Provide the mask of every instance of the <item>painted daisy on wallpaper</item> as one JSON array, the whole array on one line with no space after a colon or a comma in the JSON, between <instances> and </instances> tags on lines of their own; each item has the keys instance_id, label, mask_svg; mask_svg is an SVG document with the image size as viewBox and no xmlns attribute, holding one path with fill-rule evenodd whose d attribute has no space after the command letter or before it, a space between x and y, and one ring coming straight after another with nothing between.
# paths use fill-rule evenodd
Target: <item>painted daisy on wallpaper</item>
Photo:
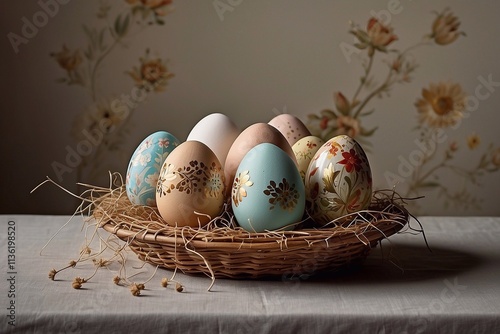
<instances>
[{"instance_id":1,"label":"painted daisy on wallpaper","mask_svg":"<svg viewBox=\"0 0 500 334\"><path fill-rule=\"evenodd\" d=\"M422 147L433 147L420 153L418 161L410 166L409 176L386 172L384 176L389 187L394 187L406 197L419 197L435 191L444 205L462 209L480 209L481 200L473 189L481 184L481 179L500 169L499 158L500 148L494 144L484 145L478 132L464 135L455 130L465 119L464 114L467 94L459 82L431 82L424 88L414 104L417 124L415 129ZM333 93L333 109L325 109L318 113L309 114L306 123L312 133L326 141L334 136L344 134L354 138L370 150L374 150L369 139L377 133L378 125L366 125L365 118L375 113L376 109L368 107L375 99L388 98L396 86L411 82L413 74L419 65L411 54L414 49L426 46L434 46L443 47L459 41L459 37L466 34L460 30L461 21L449 8L436 13L429 32L423 36L422 40L404 49L400 49L396 46L401 42L395 28L372 17L364 27L351 23L350 33L355 36L356 42L342 48L346 57L355 54L361 58L363 73L355 90L350 94L341 89ZM386 69L386 76L378 79L373 72L375 64L378 59ZM460 154L476 153L466 160L471 164L467 167L458 163L456 157ZM459 181L451 185L443 179L452 175ZM478 161L474 160L479 150L483 150ZM437 143L436 138L446 138L441 142ZM454 130L453 136L447 134Z\"/></svg>"},{"instance_id":2,"label":"painted daisy on wallpaper","mask_svg":"<svg viewBox=\"0 0 500 334\"><path fill-rule=\"evenodd\" d=\"M168 68L167 61L160 57L154 57L150 49L144 50L144 55L137 60L133 60L129 68L116 73L130 78L132 87L129 92L135 93L128 99L124 100L120 97L105 93L107 77L103 76L104 69L111 54L120 52L125 58L133 39L138 37L151 27L164 25L165 16L171 12L171 0L126 0L121 3L98 1L95 25L82 24L86 44L80 47L70 48L68 43L63 43L62 50L50 53L64 73L57 81L72 87L81 87L89 97L89 105L75 117L71 132L73 138L78 142L85 140L91 135L95 140L89 154L82 154L81 161L76 168L78 172L77 180L85 179L91 182L106 174L108 169L106 162L112 159L120 159L121 146L128 131L132 113L150 93L160 93L166 90L169 80L175 76ZM110 153L119 154L110 159Z\"/></svg>"},{"instance_id":3,"label":"painted daisy on wallpaper","mask_svg":"<svg viewBox=\"0 0 500 334\"><path fill-rule=\"evenodd\" d=\"M421 95L415 103L418 123L416 129L419 133L419 139L422 146L430 149L420 150L419 163L414 165L413 171L408 181L407 196L418 196L428 191L437 191L438 196L446 207L452 206L457 209L467 209L471 208L479 210L481 206L481 198L475 195L471 189L475 186L479 187L482 183L481 179L489 174L500 170L500 165L495 159L499 148L492 144L483 149L480 136L474 132L461 137L458 129L465 120L467 95L458 83L446 82L430 83L428 87L422 89ZM470 158L466 167L456 159L459 153L476 156L478 150L482 150L478 160ZM440 180L451 175L458 181L451 184ZM458 139L454 138L458 135Z\"/></svg>"}]
</instances>

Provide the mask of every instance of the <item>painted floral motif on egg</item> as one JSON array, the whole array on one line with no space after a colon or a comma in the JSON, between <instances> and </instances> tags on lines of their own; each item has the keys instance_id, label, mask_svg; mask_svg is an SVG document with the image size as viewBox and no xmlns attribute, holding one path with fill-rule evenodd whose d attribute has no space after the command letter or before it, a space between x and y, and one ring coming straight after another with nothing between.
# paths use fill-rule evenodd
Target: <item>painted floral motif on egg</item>
<instances>
[{"instance_id":1,"label":"painted floral motif on egg","mask_svg":"<svg viewBox=\"0 0 500 334\"><path fill-rule=\"evenodd\" d=\"M202 143L194 140L182 143L169 155L163 164L160 172L156 190L156 199L158 211L166 223L171 226L189 226L195 228L204 226L221 213L225 201L224 192L225 183L223 169L212 150Z\"/></svg>"},{"instance_id":2,"label":"painted floral motif on egg","mask_svg":"<svg viewBox=\"0 0 500 334\"><path fill-rule=\"evenodd\" d=\"M253 185L253 181L250 181L249 171L247 170L237 174L239 175L235 177L233 184L232 191L232 199L235 206L238 207L241 202L242 202L243 198L247 196L247 192L246 187L249 187Z\"/></svg>"},{"instance_id":3,"label":"painted floral motif on egg","mask_svg":"<svg viewBox=\"0 0 500 334\"><path fill-rule=\"evenodd\" d=\"M324 141L318 137L314 136L306 136L297 141L292 147L294 153L298 164L298 168L301 176L304 182L307 169L311 161L315 154L320 148L324 143Z\"/></svg>"},{"instance_id":4,"label":"painted floral motif on egg","mask_svg":"<svg viewBox=\"0 0 500 334\"><path fill-rule=\"evenodd\" d=\"M269 197L270 210L274 209L276 205L282 208L281 209L292 212L298 203L299 193L296 188L295 184L291 185L288 182L284 177L278 185L275 181L271 180L266 190L262 192Z\"/></svg>"},{"instance_id":5,"label":"painted floral motif on egg","mask_svg":"<svg viewBox=\"0 0 500 334\"><path fill-rule=\"evenodd\" d=\"M156 206L155 193L156 186L162 164L173 149L179 145L179 141L174 136L167 132L163 131L158 131L145 138L139 145L134 152L129 163L126 175L126 189L127 195L132 204L139 205Z\"/></svg>"},{"instance_id":6,"label":"painted floral motif on egg","mask_svg":"<svg viewBox=\"0 0 500 334\"><path fill-rule=\"evenodd\" d=\"M305 196L304 185L294 162L287 153L274 144L266 143L261 143L252 148L243 158L234 177L231 192L231 205L237 224L248 232L263 232L267 230L288 229L293 229L297 223L301 221L305 208Z\"/></svg>"},{"instance_id":7,"label":"painted floral motif on egg","mask_svg":"<svg viewBox=\"0 0 500 334\"><path fill-rule=\"evenodd\" d=\"M326 142L316 153L307 170L305 186L306 186L307 209L312 218L320 224L325 224L344 215L366 209L371 202L372 190L372 179L370 166L366 154L358 143L353 139L344 135L333 138Z\"/></svg>"},{"instance_id":8,"label":"painted floral motif on egg","mask_svg":"<svg viewBox=\"0 0 500 334\"><path fill-rule=\"evenodd\" d=\"M185 166L177 168L172 164L167 164L166 168L162 168L158 183L157 184L157 191L160 197L165 195L175 189L180 192L184 192L187 194L202 192L206 197L217 198L222 197L222 193L224 188L224 184L222 172L222 168L213 161L210 167L204 164L205 163L194 160L189 163L189 166ZM172 182L177 179L176 183Z\"/></svg>"},{"instance_id":9,"label":"painted floral motif on egg","mask_svg":"<svg viewBox=\"0 0 500 334\"><path fill-rule=\"evenodd\" d=\"M281 182L277 183L271 179L263 193L269 198L268 201L270 205L268 209L272 210L277 206L281 207L281 209L292 212L298 204L298 200L300 196L299 191L296 189L295 184L291 185L289 183L284 177ZM253 182L250 179L249 171L243 171L234 180L232 191L232 199L235 206L238 207L245 197L247 197L247 192L246 188L253 186Z\"/></svg>"}]
</instances>

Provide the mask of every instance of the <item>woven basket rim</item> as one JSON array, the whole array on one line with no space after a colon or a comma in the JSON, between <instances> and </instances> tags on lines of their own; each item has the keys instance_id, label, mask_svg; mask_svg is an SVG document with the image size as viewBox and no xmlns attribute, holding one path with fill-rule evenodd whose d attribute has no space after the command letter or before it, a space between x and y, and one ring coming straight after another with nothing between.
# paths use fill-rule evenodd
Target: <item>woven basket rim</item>
<instances>
[{"instance_id":1,"label":"woven basket rim","mask_svg":"<svg viewBox=\"0 0 500 334\"><path fill-rule=\"evenodd\" d=\"M381 238L386 238L395 233L399 232L408 223L409 212L402 206L389 202L392 206L393 212L380 211L373 208L364 211L365 215L369 215L374 219L351 222L348 226L337 225L329 227L313 227L294 230L270 231L256 233L246 231L239 227L218 227L212 230L194 228L189 226L177 227L166 225L160 229L143 226L139 228L131 225L126 222L118 222L111 220L107 220L100 223L100 227L109 232L116 235L122 239L134 239L143 242L173 244L178 243L182 240L188 240L193 246L204 247L208 246L227 248L261 248L273 248L285 241L288 245L296 243L305 244L313 244L317 242L326 242L331 236L340 237L355 234L365 244ZM385 215L390 214L393 219L389 221L385 219L376 219L375 216L381 214ZM368 233L376 231L381 234L372 238L367 237ZM342 218L354 217L360 213L353 213Z\"/></svg>"},{"instance_id":2,"label":"woven basket rim","mask_svg":"<svg viewBox=\"0 0 500 334\"><path fill-rule=\"evenodd\" d=\"M287 249L291 245L300 243L302 245L306 244L311 245L318 242L324 242L328 244L328 238L334 236L341 237L344 235L350 235L354 234L359 237L360 241L366 244L372 241L382 238L386 238L404 228L403 224L399 225L400 228L391 227L384 229L377 226L377 222L373 222L365 225L369 228L363 232L357 233L351 229L341 229L341 227L330 228L322 230L320 234L288 237L283 232L281 237L250 238L246 239L242 238L234 238L233 240L221 241L212 241L208 239L194 236L191 237L189 242L196 247L205 247L224 248L235 248L240 249L251 248L256 249L277 248L277 245L286 240L285 246ZM119 227L110 222L100 224L103 229L117 236L121 239L127 239L132 238L139 241L152 243L165 244L179 244L185 237L181 236L182 232L177 229L179 235L173 236L167 236L150 232L141 232ZM368 232L373 232L378 231L379 235L372 238L368 237Z\"/></svg>"},{"instance_id":3,"label":"woven basket rim","mask_svg":"<svg viewBox=\"0 0 500 334\"><path fill-rule=\"evenodd\" d=\"M186 274L204 274L212 278L212 287L216 277L231 278L258 278L282 275L291 272L298 273L307 272L312 260L315 264L315 271L335 270L352 262L364 259L376 244L407 227L411 216L402 203L401 198L393 195L373 196L372 204L368 209L347 215L328 225L319 227L303 222L293 230L271 231L252 233L234 225L217 224L217 218L202 228L168 226L154 208L129 205L128 199L123 187L104 193L95 201L92 216L97 222L98 227L121 239L141 260L164 268L181 271ZM125 206L129 212L121 212Z\"/></svg>"}]
</instances>

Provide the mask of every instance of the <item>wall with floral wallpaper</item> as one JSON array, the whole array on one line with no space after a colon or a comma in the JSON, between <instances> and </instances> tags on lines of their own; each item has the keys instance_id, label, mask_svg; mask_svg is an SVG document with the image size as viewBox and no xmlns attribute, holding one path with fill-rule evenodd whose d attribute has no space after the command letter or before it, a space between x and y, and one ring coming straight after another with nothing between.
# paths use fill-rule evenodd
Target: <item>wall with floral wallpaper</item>
<instances>
[{"instance_id":1,"label":"wall with floral wallpaper","mask_svg":"<svg viewBox=\"0 0 500 334\"><path fill-rule=\"evenodd\" d=\"M125 54L129 44L134 38L140 38L151 27L165 24L165 17L170 11L171 0L151 1L127 0L125 8L119 6L120 11L116 11L111 2L95 2L96 8L95 20L90 27L84 21L81 25L85 39L83 44L71 49L64 42L61 49L50 54L62 70L61 77L55 80L59 83L78 88L89 97L90 105L76 116L71 128L71 135L77 143L90 142L92 147L87 155L84 148L77 150L82 161L75 166L78 180L87 179L91 182L101 179L102 175L106 175L109 168L105 162L111 158L114 152L121 151L130 131L132 131L130 122L133 109L150 94L157 94L166 90L169 80L175 75L169 71L166 60L158 56L153 56L149 47L145 48L143 54L131 68L117 71L119 76L124 76L123 80L129 79L131 89L129 94L118 96L100 89L97 84L109 82L112 78L100 77L99 73L112 52ZM52 166L54 173L59 181L69 171L67 163L54 162Z\"/></svg>"},{"instance_id":2,"label":"wall with floral wallpaper","mask_svg":"<svg viewBox=\"0 0 500 334\"><path fill-rule=\"evenodd\" d=\"M98 0L84 1L41 0L29 3L0 3L2 42L1 82L2 94L1 148L4 158L1 169L4 180L1 190L1 211L5 213L71 213L78 202L57 186L47 184L30 194L31 190L48 176L69 191L77 193L85 188L77 183L107 185L109 170L124 173L131 154L140 141L152 132L164 129L183 141L196 121L213 112L226 113L242 129L255 122L267 122L279 113L290 113L300 117L314 135L327 139L337 134L349 134L366 149L372 167L374 188L392 188L405 197L411 210L418 215L500 215L500 137L498 133L500 97L500 28L496 23L500 4L493 1L474 3L462 1L348 1L222 0L196 1L154 0Z\"/></svg>"}]
</instances>

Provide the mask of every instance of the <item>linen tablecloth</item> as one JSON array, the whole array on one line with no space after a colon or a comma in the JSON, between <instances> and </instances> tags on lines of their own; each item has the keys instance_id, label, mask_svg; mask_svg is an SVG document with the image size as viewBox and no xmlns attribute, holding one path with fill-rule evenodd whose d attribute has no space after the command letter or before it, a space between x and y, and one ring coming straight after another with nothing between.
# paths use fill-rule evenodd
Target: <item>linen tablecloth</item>
<instances>
[{"instance_id":1,"label":"linen tablecloth","mask_svg":"<svg viewBox=\"0 0 500 334\"><path fill-rule=\"evenodd\" d=\"M89 261L58 273L54 282L48 278L49 270L65 267L71 259L76 259L85 243L85 234L90 237L92 229L85 230L82 217L73 217L64 228L70 216L20 215L1 215L0 250L2 281L0 295L1 305L0 332L45 333L218 333L481 333L500 333L500 217L419 217L432 253L427 247L422 234L405 233L394 235L372 250L364 263L344 271L292 279L246 280L217 279L209 293L210 277L176 274L174 279L183 285L183 292L176 292L173 283L165 288L161 286L161 278L172 278L173 272L142 263L133 253L128 254L126 264L130 281L143 282L150 279L139 297L134 297L127 287L114 284L113 280L121 267L116 261L98 271L92 279L78 290L72 288L72 281L76 276L89 277L94 271L94 265ZM106 238L107 232L99 230L101 236Z\"/></svg>"}]
</instances>

